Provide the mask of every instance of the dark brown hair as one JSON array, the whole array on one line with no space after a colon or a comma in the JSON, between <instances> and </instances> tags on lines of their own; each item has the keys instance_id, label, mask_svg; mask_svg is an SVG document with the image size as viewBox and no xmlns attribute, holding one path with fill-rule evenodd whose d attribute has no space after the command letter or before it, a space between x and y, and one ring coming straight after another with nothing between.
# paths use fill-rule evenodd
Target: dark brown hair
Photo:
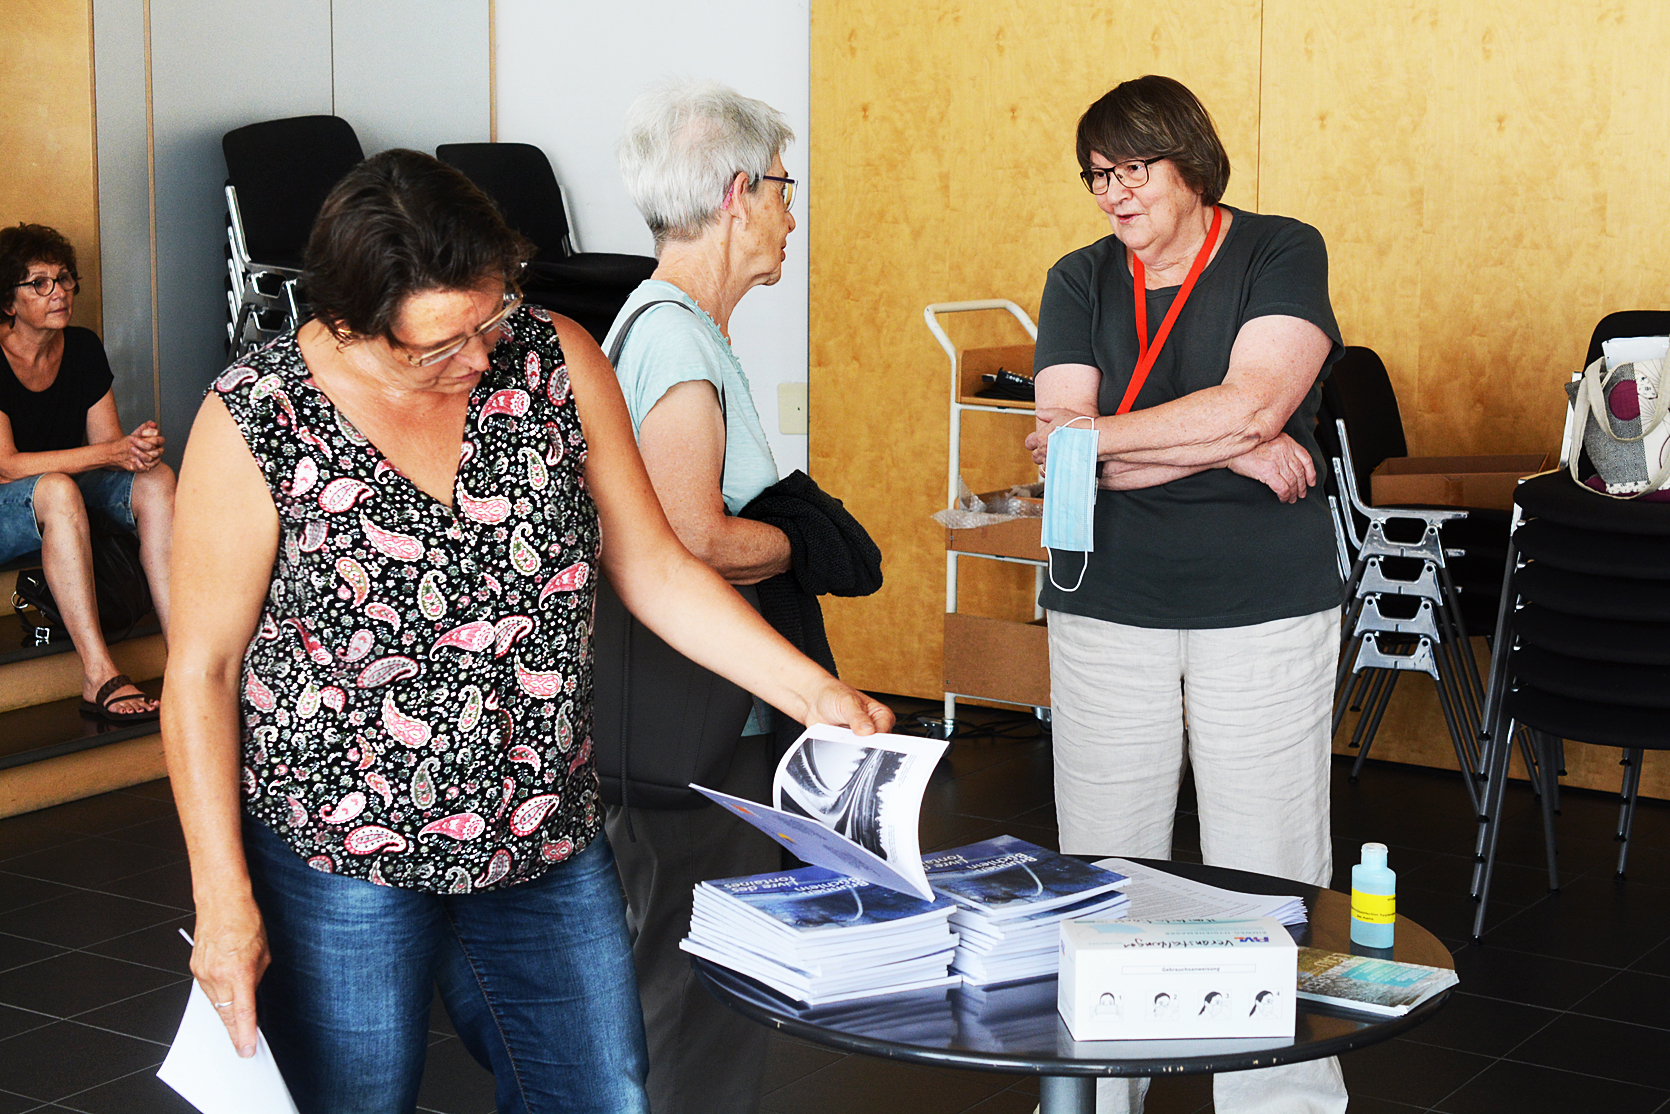
<instances>
[{"instance_id":1,"label":"dark brown hair","mask_svg":"<svg viewBox=\"0 0 1670 1114\"><path fill-rule=\"evenodd\" d=\"M493 202L461 172L428 155L413 150L391 149L366 159L346 174L329 193L313 226L304 256L303 289L315 315L336 337L382 337L393 342L392 323L404 299L425 290L472 290L487 277L516 282L523 264L536 250L530 242L507 226Z\"/></svg>"},{"instance_id":2,"label":"dark brown hair","mask_svg":"<svg viewBox=\"0 0 1670 1114\"><path fill-rule=\"evenodd\" d=\"M1175 165L1185 184L1201 195L1203 204L1216 205L1222 198L1230 178L1230 163L1207 110L1187 87L1172 78L1150 75L1121 83L1090 106L1077 125L1076 154L1082 169L1089 169L1092 151L1115 163L1132 159L1167 158Z\"/></svg>"},{"instance_id":3,"label":"dark brown hair","mask_svg":"<svg viewBox=\"0 0 1670 1114\"><path fill-rule=\"evenodd\" d=\"M21 223L0 230L0 316L9 324L16 318L13 312L18 284L27 280L29 265L37 262L56 264L79 278L74 247L58 230L41 224Z\"/></svg>"}]
</instances>

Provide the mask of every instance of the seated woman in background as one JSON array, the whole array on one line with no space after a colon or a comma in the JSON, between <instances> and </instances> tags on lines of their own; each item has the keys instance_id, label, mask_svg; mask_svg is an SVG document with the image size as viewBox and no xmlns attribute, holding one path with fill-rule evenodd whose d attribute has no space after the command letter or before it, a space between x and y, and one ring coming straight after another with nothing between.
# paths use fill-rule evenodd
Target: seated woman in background
<instances>
[{"instance_id":1,"label":"seated woman in background","mask_svg":"<svg viewBox=\"0 0 1670 1114\"><path fill-rule=\"evenodd\" d=\"M39 548L43 571L83 667L82 710L116 724L157 718L158 701L140 691L114 664L100 627L92 572L89 509L140 535L142 561L160 623L167 629L169 597L167 574L175 487L173 472L160 461L164 440L151 420L124 437L111 389L113 377L99 337L90 330L69 325L78 281L74 247L58 231L42 225L25 223L0 230L0 564Z\"/></svg>"}]
</instances>

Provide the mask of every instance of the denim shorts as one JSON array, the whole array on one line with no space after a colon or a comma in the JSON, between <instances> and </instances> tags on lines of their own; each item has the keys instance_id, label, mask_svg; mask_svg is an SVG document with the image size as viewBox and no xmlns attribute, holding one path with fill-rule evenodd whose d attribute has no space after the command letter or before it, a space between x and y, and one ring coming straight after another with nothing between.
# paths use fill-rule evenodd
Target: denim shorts
<instances>
[{"instance_id":1,"label":"denim shorts","mask_svg":"<svg viewBox=\"0 0 1670 1114\"><path fill-rule=\"evenodd\" d=\"M33 506L34 488L41 477L37 475L0 484L0 564L41 548L41 537ZM73 476L88 511L99 513L119 528L131 532L136 529L131 497L134 474L126 471L97 469Z\"/></svg>"}]
</instances>

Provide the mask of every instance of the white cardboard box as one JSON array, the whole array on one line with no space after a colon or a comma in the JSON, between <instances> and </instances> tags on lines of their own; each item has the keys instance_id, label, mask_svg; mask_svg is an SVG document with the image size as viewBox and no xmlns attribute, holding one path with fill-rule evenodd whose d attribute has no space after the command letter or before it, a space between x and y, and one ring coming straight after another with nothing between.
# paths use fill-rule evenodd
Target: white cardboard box
<instances>
[{"instance_id":1,"label":"white cardboard box","mask_svg":"<svg viewBox=\"0 0 1670 1114\"><path fill-rule=\"evenodd\" d=\"M1058 1009L1075 1040L1262 1037L1294 1035L1297 947L1286 929L1272 917L1206 922L1144 922L1086 919L1061 923Z\"/></svg>"}]
</instances>

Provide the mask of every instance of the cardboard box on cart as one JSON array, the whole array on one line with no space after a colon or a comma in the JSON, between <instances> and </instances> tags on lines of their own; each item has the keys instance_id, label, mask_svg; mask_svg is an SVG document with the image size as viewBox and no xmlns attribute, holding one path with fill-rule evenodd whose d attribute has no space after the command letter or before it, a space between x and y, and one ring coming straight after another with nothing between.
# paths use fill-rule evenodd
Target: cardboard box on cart
<instances>
[{"instance_id":1,"label":"cardboard box on cart","mask_svg":"<svg viewBox=\"0 0 1670 1114\"><path fill-rule=\"evenodd\" d=\"M1519 480L1547 468L1547 453L1464 456L1391 457L1375 468L1371 476L1371 499L1374 506L1425 505L1488 508L1512 510L1514 492Z\"/></svg>"},{"instance_id":2,"label":"cardboard box on cart","mask_svg":"<svg viewBox=\"0 0 1670 1114\"><path fill-rule=\"evenodd\" d=\"M1206 922L1145 922L1086 919L1061 923L1058 1010L1075 1040L1273 1037L1292 1037L1295 1027L1297 949L1292 937L1277 919L1267 917Z\"/></svg>"}]
</instances>

